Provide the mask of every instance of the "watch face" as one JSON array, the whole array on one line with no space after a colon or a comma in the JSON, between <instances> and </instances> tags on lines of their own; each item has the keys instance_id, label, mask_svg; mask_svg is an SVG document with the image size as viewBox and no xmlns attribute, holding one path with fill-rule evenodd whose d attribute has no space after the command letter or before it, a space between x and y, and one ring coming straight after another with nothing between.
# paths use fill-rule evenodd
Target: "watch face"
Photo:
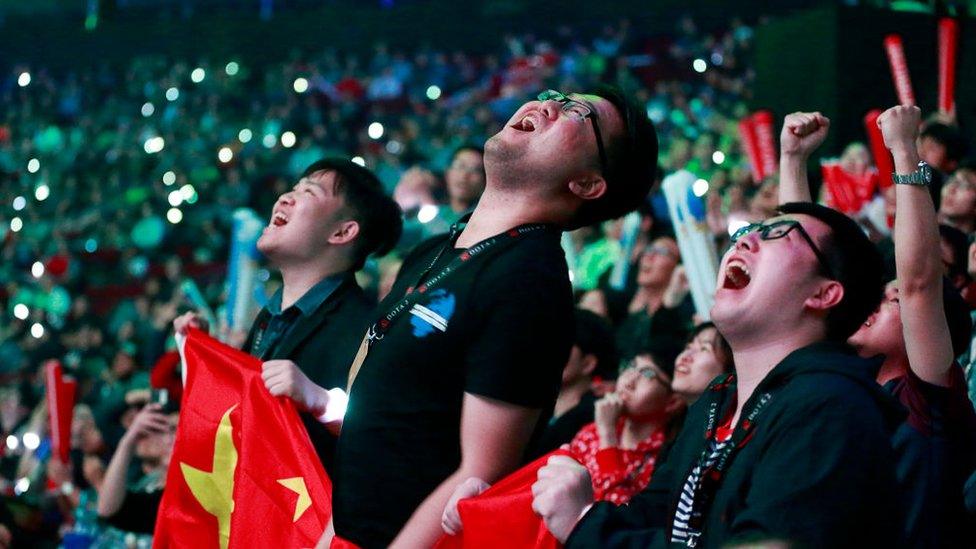
<instances>
[{"instance_id":1,"label":"watch face","mask_svg":"<svg viewBox=\"0 0 976 549\"><path fill-rule=\"evenodd\" d=\"M925 183L931 183L933 175L933 171L931 167L927 163L921 162L919 168L922 176Z\"/></svg>"}]
</instances>

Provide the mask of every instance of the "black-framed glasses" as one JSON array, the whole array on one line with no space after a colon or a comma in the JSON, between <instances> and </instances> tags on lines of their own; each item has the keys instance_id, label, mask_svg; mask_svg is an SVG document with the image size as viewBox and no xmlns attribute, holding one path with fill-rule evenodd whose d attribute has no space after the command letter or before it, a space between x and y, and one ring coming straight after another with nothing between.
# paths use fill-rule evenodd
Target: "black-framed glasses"
<instances>
[{"instance_id":1,"label":"black-framed glasses","mask_svg":"<svg viewBox=\"0 0 976 549\"><path fill-rule=\"evenodd\" d=\"M662 384L669 388L670 388L670 381L665 376L661 375L655 367L648 366L644 365L638 366L636 357L628 361L621 362L618 371L618 375L628 371L634 370L637 373L648 380L658 379Z\"/></svg>"},{"instance_id":2,"label":"black-framed glasses","mask_svg":"<svg viewBox=\"0 0 976 549\"><path fill-rule=\"evenodd\" d=\"M536 97L540 101L544 101L553 100L561 103L561 111L580 120L589 119L591 122L597 145L600 163L601 173L606 175L608 171L608 163L597 119L597 115L592 106L584 102L573 99L559 91L550 89L542 92Z\"/></svg>"},{"instance_id":3,"label":"black-framed glasses","mask_svg":"<svg viewBox=\"0 0 976 549\"><path fill-rule=\"evenodd\" d=\"M733 245L741 238L758 230L761 240L773 240L786 237L792 230L797 230L815 254L822 272L828 277L833 278L833 271L830 267L825 257L812 238L805 230L800 222L792 219L783 219L768 224L760 223L751 223L735 231L731 236L731 241Z\"/></svg>"}]
</instances>

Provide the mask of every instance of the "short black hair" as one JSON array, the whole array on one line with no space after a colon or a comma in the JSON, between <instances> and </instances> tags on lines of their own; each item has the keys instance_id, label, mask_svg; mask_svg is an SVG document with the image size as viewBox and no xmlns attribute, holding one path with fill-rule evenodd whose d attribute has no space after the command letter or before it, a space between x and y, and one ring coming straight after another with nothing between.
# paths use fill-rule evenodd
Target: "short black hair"
<instances>
[{"instance_id":1,"label":"short black hair","mask_svg":"<svg viewBox=\"0 0 976 549\"><path fill-rule=\"evenodd\" d=\"M370 254L384 255L396 245L402 233L402 213L398 204L390 197L385 194L382 185L378 179L370 170L347 159L334 157L321 159L313 163L304 170L302 177L308 177L320 171L333 171L337 174L335 188L335 193L343 198L346 207L352 212L352 217L359 223L359 233L355 242L355 270L361 269Z\"/></svg>"},{"instance_id":2,"label":"short black hair","mask_svg":"<svg viewBox=\"0 0 976 549\"><path fill-rule=\"evenodd\" d=\"M818 243L831 269L833 278L844 287L844 294L839 304L829 311L826 318L828 340L845 342L859 327L876 308L882 297L884 290L882 258L880 253L856 222L844 214L831 208L810 202L794 202L778 206L780 214L799 214L811 216L828 225L832 231L826 243Z\"/></svg>"},{"instance_id":3,"label":"short black hair","mask_svg":"<svg viewBox=\"0 0 976 549\"><path fill-rule=\"evenodd\" d=\"M958 229L944 224L939 224L939 231L942 241L948 243L952 251L952 264L948 266L948 277L954 282L960 275L967 284L970 280L968 272L968 256L969 240L967 234Z\"/></svg>"},{"instance_id":4,"label":"short black hair","mask_svg":"<svg viewBox=\"0 0 976 549\"><path fill-rule=\"evenodd\" d=\"M577 308L575 312L575 338L574 342L584 355L594 355L598 362L591 376L606 379L616 379L619 357L613 332L609 322L592 312L584 309Z\"/></svg>"},{"instance_id":5,"label":"short black hair","mask_svg":"<svg viewBox=\"0 0 976 549\"><path fill-rule=\"evenodd\" d=\"M623 135L611 136L604 130L603 137L608 159L607 173L602 174L606 182L606 191L601 198L584 202L567 228L573 229L619 217L635 209L644 202L657 177L658 141L655 129L645 110L624 95L618 88L610 86L599 86L585 93L598 96L611 103L620 116L623 123Z\"/></svg>"},{"instance_id":6,"label":"short black hair","mask_svg":"<svg viewBox=\"0 0 976 549\"><path fill-rule=\"evenodd\" d=\"M972 340L972 319L969 306L958 291L951 285L949 281L943 278L943 305L953 351L953 356L957 357L967 350Z\"/></svg>"},{"instance_id":7,"label":"short black hair","mask_svg":"<svg viewBox=\"0 0 976 549\"><path fill-rule=\"evenodd\" d=\"M966 156L968 149L968 144L963 134L956 127L937 122L933 122L925 126L920 134L920 138L928 138L932 139L946 148L946 157L950 160L959 162Z\"/></svg>"}]
</instances>

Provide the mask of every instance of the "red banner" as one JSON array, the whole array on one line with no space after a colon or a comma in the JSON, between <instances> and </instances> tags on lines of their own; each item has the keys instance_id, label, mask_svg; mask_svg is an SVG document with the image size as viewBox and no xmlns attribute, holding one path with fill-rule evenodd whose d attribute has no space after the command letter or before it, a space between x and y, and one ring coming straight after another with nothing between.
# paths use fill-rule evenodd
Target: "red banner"
<instances>
[{"instance_id":1,"label":"red banner","mask_svg":"<svg viewBox=\"0 0 976 549\"><path fill-rule=\"evenodd\" d=\"M902 105L915 105L915 100L906 59L905 60L903 45L900 36L893 34L885 37L884 42L884 46L889 63L899 103Z\"/></svg>"},{"instance_id":2,"label":"red banner","mask_svg":"<svg viewBox=\"0 0 976 549\"><path fill-rule=\"evenodd\" d=\"M66 378L63 374L62 365L56 360L49 360L44 364L47 402L49 419L49 428L52 446L52 455L57 457L64 464L69 463L69 458L71 435L71 427L76 394L77 383L72 379Z\"/></svg>"},{"instance_id":3,"label":"red banner","mask_svg":"<svg viewBox=\"0 0 976 549\"><path fill-rule=\"evenodd\" d=\"M752 114L753 126L755 132L761 165L763 178L771 176L778 172L778 158L773 127L773 117L770 111L763 110Z\"/></svg>"},{"instance_id":4,"label":"red banner","mask_svg":"<svg viewBox=\"0 0 976 549\"><path fill-rule=\"evenodd\" d=\"M177 548L314 547L331 517L331 485L296 411L290 401L269 395L261 377L261 361L217 341L196 330L190 330L183 349L186 383L175 444L154 536L154 548Z\"/></svg>"},{"instance_id":5,"label":"red banner","mask_svg":"<svg viewBox=\"0 0 976 549\"><path fill-rule=\"evenodd\" d=\"M739 131L739 135L743 150L748 159L753 181L757 183L762 181L763 177L762 166L759 149L752 117L748 116L739 121L738 127Z\"/></svg>"},{"instance_id":6,"label":"red banner","mask_svg":"<svg viewBox=\"0 0 976 549\"><path fill-rule=\"evenodd\" d=\"M870 148L878 171L879 183L881 190L886 189L893 184L892 177L894 169L893 160L890 153L884 143L882 133L877 123L877 120L882 111L877 108L868 112L864 119L865 128L869 138Z\"/></svg>"},{"instance_id":7,"label":"red banner","mask_svg":"<svg viewBox=\"0 0 976 549\"><path fill-rule=\"evenodd\" d=\"M830 200L828 205L848 215L852 216L860 211L867 202L871 199L878 184L878 175L876 170L869 170L860 176L846 171L842 168L838 160L832 160L821 163L821 170L824 183L827 188Z\"/></svg>"},{"instance_id":8,"label":"red banner","mask_svg":"<svg viewBox=\"0 0 976 549\"><path fill-rule=\"evenodd\" d=\"M954 95L956 71L956 59L958 36L958 25L956 21L950 18L944 18L939 21L938 30L938 46L939 74L938 103L940 111L946 114L952 114L955 110L955 100Z\"/></svg>"}]
</instances>

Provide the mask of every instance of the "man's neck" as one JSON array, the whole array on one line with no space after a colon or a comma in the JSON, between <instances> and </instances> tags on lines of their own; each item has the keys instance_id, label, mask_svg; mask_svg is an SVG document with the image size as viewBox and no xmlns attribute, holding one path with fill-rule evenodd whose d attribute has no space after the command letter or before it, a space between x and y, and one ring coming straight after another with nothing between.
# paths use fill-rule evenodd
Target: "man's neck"
<instances>
[{"instance_id":1,"label":"man's neck","mask_svg":"<svg viewBox=\"0 0 976 549\"><path fill-rule=\"evenodd\" d=\"M348 270L332 265L310 265L298 267L281 267L282 283L282 293L281 310L283 311L289 308L319 282L327 277Z\"/></svg>"},{"instance_id":2,"label":"man's neck","mask_svg":"<svg viewBox=\"0 0 976 549\"><path fill-rule=\"evenodd\" d=\"M883 362L876 377L878 384L883 385L892 380L905 374L909 370L909 365L906 357L886 357Z\"/></svg>"},{"instance_id":3,"label":"man's neck","mask_svg":"<svg viewBox=\"0 0 976 549\"><path fill-rule=\"evenodd\" d=\"M640 286L635 293L630 306L630 312L635 312L645 311L649 314L653 314L661 305L666 288L665 286L657 286L651 285L649 286Z\"/></svg>"},{"instance_id":4,"label":"man's neck","mask_svg":"<svg viewBox=\"0 0 976 549\"><path fill-rule=\"evenodd\" d=\"M626 418L620 439L621 448L626 449L634 449L643 441L662 428L666 420L663 418L641 419Z\"/></svg>"},{"instance_id":5,"label":"man's neck","mask_svg":"<svg viewBox=\"0 0 976 549\"><path fill-rule=\"evenodd\" d=\"M520 194L487 188L454 246L458 248L468 248L488 238L520 225L528 223L545 223L554 221L547 217L544 207L540 208L539 201Z\"/></svg>"},{"instance_id":6,"label":"man's neck","mask_svg":"<svg viewBox=\"0 0 976 549\"><path fill-rule=\"evenodd\" d=\"M589 381L586 377L580 380L562 388L557 398L553 413L553 418L558 418L579 404L583 396L589 389Z\"/></svg>"},{"instance_id":7,"label":"man's neck","mask_svg":"<svg viewBox=\"0 0 976 549\"><path fill-rule=\"evenodd\" d=\"M732 345L736 376L737 400L735 414L732 421L732 426L736 425L744 406L760 384L777 365L791 353L814 342L816 338L798 336L791 338L776 338L771 342L761 340L754 343L743 345Z\"/></svg>"}]
</instances>

